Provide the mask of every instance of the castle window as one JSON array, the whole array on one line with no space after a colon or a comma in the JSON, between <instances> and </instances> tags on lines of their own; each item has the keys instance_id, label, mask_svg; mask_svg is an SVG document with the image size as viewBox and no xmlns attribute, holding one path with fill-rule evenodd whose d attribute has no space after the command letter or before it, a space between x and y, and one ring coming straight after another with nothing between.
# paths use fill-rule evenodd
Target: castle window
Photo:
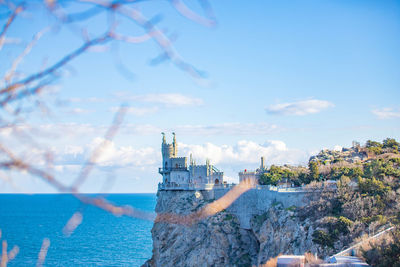
<instances>
[{"instance_id":1,"label":"castle window","mask_svg":"<svg viewBox=\"0 0 400 267\"><path fill-rule=\"evenodd\" d=\"M178 164L176 164L176 168L178 168Z\"/></svg>"}]
</instances>

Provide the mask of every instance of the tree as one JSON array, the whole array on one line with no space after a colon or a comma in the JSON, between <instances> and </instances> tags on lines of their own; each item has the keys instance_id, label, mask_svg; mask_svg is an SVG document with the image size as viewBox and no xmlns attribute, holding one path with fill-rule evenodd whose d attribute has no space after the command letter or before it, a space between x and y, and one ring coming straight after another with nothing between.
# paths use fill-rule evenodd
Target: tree
<instances>
[{"instance_id":1,"label":"tree","mask_svg":"<svg viewBox=\"0 0 400 267\"><path fill-rule=\"evenodd\" d=\"M387 139L383 140L383 148L389 148L395 151L399 151L400 146L400 142L399 144L395 139L391 138L385 138Z\"/></svg>"},{"instance_id":2,"label":"tree","mask_svg":"<svg viewBox=\"0 0 400 267\"><path fill-rule=\"evenodd\" d=\"M368 148L374 147L378 147L382 148L383 146L382 144L376 141L368 140L367 139L366 146Z\"/></svg>"},{"instance_id":3,"label":"tree","mask_svg":"<svg viewBox=\"0 0 400 267\"><path fill-rule=\"evenodd\" d=\"M275 185L275 187L282 178L282 176L283 172L279 166L271 165L271 166L267 173L263 173L260 177L259 179L259 183L262 185Z\"/></svg>"},{"instance_id":4,"label":"tree","mask_svg":"<svg viewBox=\"0 0 400 267\"><path fill-rule=\"evenodd\" d=\"M310 176L312 180L318 180L319 178L319 172L318 163L315 161L310 161L308 166L309 168Z\"/></svg>"}]
</instances>

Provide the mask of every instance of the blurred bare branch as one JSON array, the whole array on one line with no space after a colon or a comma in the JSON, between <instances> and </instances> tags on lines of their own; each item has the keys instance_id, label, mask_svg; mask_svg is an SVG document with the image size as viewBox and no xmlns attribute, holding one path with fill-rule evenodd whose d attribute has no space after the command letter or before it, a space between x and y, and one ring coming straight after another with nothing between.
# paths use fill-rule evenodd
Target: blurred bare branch
<instances>
[{"instance_id":1,"label":"blurred bare branch","mask_svg":"<svg viewBox=\"0 0 400 267\"><path fill-rule=\"evenodd\" d=\"M8 83L12 80L15 74L16 70L18 66L22 61L24 57L28 55L33 47L43 34L49 30L49 28L48 27L40 31L36 34L35 35L32 40L26 47L22 53L16 58L12 64L11 68L7 71L4 77L5 82Z\"/></svg>"},{"instance_id":2,"label":"blurred bare branch","mask_svg":"<svg viewBox=\"0 0 400 267\"><path fill-rule=\"evenodd\" d=\"M181 56L176 52L169 39L164 33L157 28L152 21L148 19L138 10L122 4L117 1L117 3L113 2L96 0L80 0L83 2L92 3L100 7L104 8L108 10L112 10L117 13L129 19L134 22L138 25L142 27L147 33L158 45L162 50L162 58L170 60L174 64L183 71L187 73L193 77L197 79L203 79L204 75L190 64L183 60Z\"/></svg>"},{"instance_id":3,"label":"blurred bare branch","mask_svg":"<svg viewBox=\"0 0 400 267\"><path fill-rule=\"evenodd\" d=\"M89 159L83 166L79 175L76 180L73 184L71 188L71 192L77 192L78 188L84 183L88 176L91 171L95 165L98 159L101 155L103 150L114 137L118 130L122 122L128 108L122 105L119 110L116 114L111 125L104 137L103 141L100 145L96 147Z\"/></svg>"},{"instance_id":4,"label":"blurred bare branch","mask_svg":"<svg viewBox=\"0 0 400 267\"><path fill-rule=\"evenodd\" d=\"M8 262L12 261L16 257L19 252L19 247L15 245L10 251L11 252L7 252L8 244L6 240L3 240L2 243L2 250L0 258L0 267L6 267L8 263ZM0 228L0 239L1 241L2 232Z\"/></svg>"},{"instance_id":5,"label":"blurred bare branch","mask_svg":"<svg viewBox=\"0 0 400 267\"><path fill-rule=\"evenodd\" d=\"M75 212L71 218L68 221L63 230L64 235L69 236L74 232L74 231L82 222L83 218L83 214L80 212Z\"/></svg>"},{"instance_id":6,"label":"blurred bare branch","mask_svg":"<svg viewBox=\"0 0 400 267\"><path fill-rule=\"evenodd\" d=\"M19 252L19 247L15 245L8 254L8 261L12 261L14 258L15 260L15 258Z\"/></svg>"},{"instance_id":7,"label":"blurred bare branch","mask_svg":"<svg viewBox=\"0 0 400 267\"><path fill-rule=\"evenodd\" d=\"M48 238L44 238L42 244L40 251L38 255L38 258L36 266L38 267L42 266L45 261L47 254L48 249L50 245L50 240Z\"/></svg>"},{"instance_id":8,"label":"blurred bare branch","mask_svg":"<svg viewBox=\"0 0 400 267\"><path fill-rule=\"evenodd\" d=\"M212 27L216 25L216 20L214 15L213 14L211 7L208 2L209 1L203 1L205 0L199 1L201 5L208 16L208 18L200 16L195 12L194 12L185 5L183 1L179 0L172 0L171 2L177 11L185 17L199 24L201 24L208 27Z\"/></svg>"},{"instance_id":9,"label":"blurred bare branch","mask_svg":"<svg viewBox=\"0 0 400 267\"><path fill-rule=\"evenodd\" d=\"M186 215L182 215L171 213L166 213L158 214L155 222L161 222L187 225L191 225L201 220L214 215L230 206L232 203L244 193L256 185L256 181L253 179L246 179L241 182L226 193L225 195L209 204L208 204L203 208L196 212Z\"/></svg>"},{"instance_id":10,"label":"blurred bare branch","mask_svg":"<svg viewBox=\"0 0 400 267\"><path fill-rule=\"evenodd\" d=\"M160 55L151 61L155 64L167 60L196 80L203 80L205 75L183 59L175 49L173 45L173 38L167 36L157 25L161 17L147 18L138 8L138 4L142 1L132 0L111 1L99 0L78 0L74 2L87 6L83 11L68 12L68 3L64 3L54 0L46 0L42 3L49 14L56 19L56 25L49 25L44 30L37 32L23 50L11 63L9 69L5 72L0 85L0 110L5 112L9 116L4 118L0 117L0 129L5 128L14 129L23 119L20 115L23 100L34 104L34 109L42 108L46 114L48 109L44 100L38 94L60 77L61 71L67 67L72 61L91 50L98 52L106 51L111 43L124 43L135 44L153 40L160 49ZM118 206L99 196L94 197L80 194L80 188L86 181L98 162L105 148L115 136L122 123L127 107L121 107L105 135L103 140L93 151L88 159L83 165L77 177L71 186L65 184L52 173L54 155L49 152L43 154L46 169L39 167L26 157L20 156L18 151L11 145L0 139L0 169L7 171L13 170L27 173L43 180L59 192L70 193L84 205L91 205L118 216L125 216L158 222L172 223L190 225L224 210L246 191L253 187L255 182L251 180L244 181L230 190L222 197L207 205L198 211L188 215L168 214L157 214L142 211L129 206ZM66 25L73 29L74 33L78 33L83 43L77 48L66 54L60 55L54 63L28 73L24 73L19 70L21 63L33 49L43 34L54 27L58 29ZM170 0L171 4L180 14L188 19L205 26L214 27L217 23L210 4L205 0L198 1L205 15L200 15L191 9L182 0ZM7 20L0 31L0 52L6 41L6 36L10 27L21 12L30 7L28 3L16 7L12 4L6 5ZM108 15L108 21L102 34L91 36L86 29L77 23L89 20L102 13ZM82 222L83 218L83 209L75 212L65 225L62 232L67 236L71 235ZM142 35L135 36L122 32L118 26L116 17L122 18L139 27L140 31L145 31ZM12 137L21 141L27 149L31 144L40 147L31 135L34 130L28 129ZM18 254L19 249L15 246L7 255L7 242L3 240L2 249L1 267ZM43 266L51 240L45 238L42 243L37 262L37 266Z\"/></svg>"},{"instance_id":11,"label":"blurred bare branch","mask_svg":"<svg viewBox=\"0 0 400 267\"><path fill-rule=\"evenodd\" d=\"M23 10L22 6L19 6L13 10L6 23L3 27L0 33L0 52L2 48L5 40L5 37L6 33L10 26L16 18L19 13Z\"/></svg>"},{"instance_id":12,"label":"blurred bare branch","mask_svg":"<svg viewBox=\"0 0 400 267\"><path fill-rule=\"evenodd\" d=\"M107 42L111 39L110 32L108 32L103 35L99 37L93 39L86 42L80 47L74 51L69 54L65 56L59 61L53 65L40 72L33 74L24 79L14 82L6 86L0 90L0 95L7 95L0 102L1 103L5 104L12 100L19 99L24 96L31 93L27 93L31 91L31 90L28 86L33 82L39 81L40 79L45 78L52 74L59 69L78 56L84 53L89 47ZM15 97L11 96L20 88L25 88ZM43 88L44 84L36 87Z\"/></svg>"}]
</instances>

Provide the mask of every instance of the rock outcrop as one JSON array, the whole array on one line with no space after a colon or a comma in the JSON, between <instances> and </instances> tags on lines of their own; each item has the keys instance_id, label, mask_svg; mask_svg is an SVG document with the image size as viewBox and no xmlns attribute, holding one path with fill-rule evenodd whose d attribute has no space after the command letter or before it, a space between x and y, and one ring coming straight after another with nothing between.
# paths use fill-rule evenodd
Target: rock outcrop
<instances>
[{"instance_id":1,"label":"rock outcrop","mask_svg":"<svg viewBox=\"0 0 400 267\"><path fill-rule=\"evenodd\" d=\"M274 203L265 213L251 217L250 229L242 229L238 219L235 215L225 210L189 226L160 222L155 223L152 230L153 244L153 256L142 266L261 266L270 258L282 254L302 254L306 252L317 253L324 256L332 251L324 249L313 243L312 236L314 229L310 221L301 221L296 214L295 208L285 208L279 203ZM159 191L156 209L156 213L167 213L188 214L196 211L214 200L208 196L206 191Z\"/></svg>"}]
</instances>

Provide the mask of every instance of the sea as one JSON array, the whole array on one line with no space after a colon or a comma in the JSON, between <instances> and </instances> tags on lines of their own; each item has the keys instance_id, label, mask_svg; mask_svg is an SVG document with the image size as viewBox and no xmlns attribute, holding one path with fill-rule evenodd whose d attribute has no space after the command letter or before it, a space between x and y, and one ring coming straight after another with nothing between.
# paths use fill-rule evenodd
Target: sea
<instances>
[{"instance_id":1,"label":"sea","mask_svg":"<svg viewBox=\"0 0 400 267\"><path fill-rule=\"evenodd\" d=\"M36 266L43 240L48 237L50 244L43 266L141 266L152 254L152 239L151 234L152 222L135 218L125 217L117 217L96 207L84 205L71 195L67 194L36 194L32 195L16 194L0 194L0 228L2 233L1 240L7 240L9 252L16 244L19 248L19 252L15 259L9 262L8 266ZM144 211L154 212L156 201L156 194L111 194L104 197L112 203L122 205L128 205ZM70 236L66 236L62 230L73 214L80 210L84 216L82 222Z\"/></svg>"}]
</instances>

